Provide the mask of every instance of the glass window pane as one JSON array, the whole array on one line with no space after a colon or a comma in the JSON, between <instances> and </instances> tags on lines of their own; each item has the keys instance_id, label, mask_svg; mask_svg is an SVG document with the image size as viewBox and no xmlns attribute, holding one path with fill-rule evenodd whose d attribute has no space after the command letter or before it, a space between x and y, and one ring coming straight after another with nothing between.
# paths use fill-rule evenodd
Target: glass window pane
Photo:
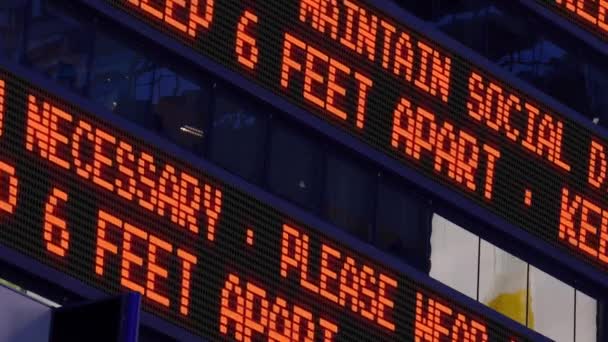
<instances>
[{"instance_id":1,"label":"glass window pane","mask_svg":"<svg viewBox=\"0 0 608 342\"><path fill-rule=\"evenodd\" d=\"M243 95L228 88L221 87L216 92L214 113L212 125L210 157L215 162L229 170L249 180L258 180L263 164L266 145L267 115L260 112L261 108L256 108L254 104L243 100Z\"/></svg>"},{"instance_id":2,"label":"glass window pane","mask_svg":"<svg viewBox=\"0 0 608 342\"><path fill-rule=\"evenodd\" d=\"M192 151L203 144L205 120L208 116L210 105L210 90L207 84L186 78L181 74L167 68L160 68L154 71L153 97L152 102L153 111L158 116L160 133L175 143Z\"/></svg>"},{"instance_id":3,"label":"glass window pane","mask_svg":"<svg viewBox=\"0 0 608 342\"><path fill-rule=\"evenodd\" d=\"M136 50L132 49L130 45L111 38L107 34L99 33L96 40L95 49L95 56L91 78L90 95L92 99L115 113L154 131L159 130L161 125L160 120L152 109L153 88L152 88L156 67L154 63L146 58Z\"/></svg>"},{"instance_id":4,"label":"glass window pane","mask_svg":"<svg viewBox=\"0 0 608 342\"><path fill-rule=\"evenodd\" d=\"M534 317L534 324L529 324L530 327L542 334L554 340L567 342L574 340L574 288L566 284L538 269L530 266L530 283L532 310Z\"/></svg>"},{"instance_id":5,"label":"glass window pane","mask_svg":"<svg viewBox=\"0 0 608 342\"><path fill-rule=\"evenodd\" d=\"M0 3L0 56L13 60L17 60L21 51L25 18L25 10L26 0L5 0Z\"/></svg>"},{"instance_id":6,"label":"glass window pane","mask_svg":"<svg viewBox=\"0 0 608 342\"><path fill-rule=\"evenodd\" d=\"M32 11L30 19L26 45L25 61L28 65L41 72L48 77L68 87L80 90L85 84L87 75L86 68L91 47L91 30L85 23L74 20L57 8L51 7L47 1L42 1L40 10Z\"/></svg>"},{"instance_id":7,"label":"glass window pane","mask_svg":"<svg viewBox=\"0 0 608 342\"><path fill-rule=\"evenodd\" d=\"M325 214L331 222L350 231L360 238L365 240L369 240L369 236L373 222L373 198L375 194L374 177L368 172L351 160L332 154L328 155L327 166L326 183Z\"/></svg>"},{"instance_id":8,"label":"glass window pane","mask_svg":"<svg viewBox=\"0 0 608 342\"><path fill-rule=\"evenodd\" d=\"M479 244L479 238L473 234L444 218L434 213L432 220L431 249L431 265L430 276L455 289L472 298L476 298L477 292L477 280Z\"/></svg>"},{"instance_id":9,"label":"glass window pane","mask_svg":"<svg viewBox=\"0 0 608 342\"><path fill-rule=\"evenodd\" d=\"M266 180L271 190L277 194L307 208L317 207L318 203L320 187L319 180L322 174L322 153L320 147L310 136L306 136L297 130L281 123L277 122L272 124L273 128L271 135L270 157L268 161L268 172Z\"/></svg>"},{"instance_id":10,"label":"glass window pane","mask_svg":"<svg viewBox=\"0 0 608 342\"><path fill-rule=\"evenodd\" d=\"M588 296L580 291L576 291L576 321L575 325L576 333L576 337L575 342L597 342L597 301L593 298Z\"/></svg>"},{"instance_id":11,"label":"glass window pane","mask_svg":"<svg viewBox=\"0 0 608 342\"><path fill-rule=\"evenodd\" d=\"M528 264L503 250L482 239L480 249L480 268L479 291L479 301L501 313L524 325L530 318L526 311L530 304L526 301L528 285L527 281L528 277Z\"/></svg>"},{"instance_id":12,"label":"glass window pane","mask_svg":"<svg viewBox=\"0 0 608 342\"><path fill-rule=\"evenodd\" d=\"M375 244L384 250L402 258L407 262L424 271L428 271L429 262L427 258L429 245L429 238L428 234L430 221L427 212L426 203L423 199L411 192L404 186L399 186L394 182L390 181L383 177L379 186L376 219L376 225Z\"/></svg>"}]
</instances>

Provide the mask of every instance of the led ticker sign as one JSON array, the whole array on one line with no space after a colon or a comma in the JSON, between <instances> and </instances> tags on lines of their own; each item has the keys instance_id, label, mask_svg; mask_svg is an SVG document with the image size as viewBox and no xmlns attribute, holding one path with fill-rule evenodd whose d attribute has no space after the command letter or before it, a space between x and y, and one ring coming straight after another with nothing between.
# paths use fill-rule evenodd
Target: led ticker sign
<instances>
[{"instance_id":1,"label":"led ticker sign","mask_svg":"<svg viewBox=\"0 0 608 342\"><path fill-rule=\"evenodd\" d=\"M406 274L389 269L329 237L298 222L200 170L196 170L116 127L76 108L10 74L0 71L0 125L0 244L13 248L97 288L110 293L131 290L142 294L146 310L213 341L365 341L525 341L540 336L504 324L455 301Z\"/></svg>"},{"instance_id":2,"label":"led ticker sign","mask_svg":"<svg viewBox=\"0 0 608 342\"><path fill-rule=\"evenodd\" d=\"M554 11L559 13L595 35L603 41L608 39L608 0L536 0L540 3Z\"/></svg>"},{"instance_id":3,"label":"led ticker sign","mask_svg":"<svg viewBox=\"0 0 608 342\"><path fill-rule=\"evenodd\" d=\"M169 35L200 54L220 63L340 128L389 156L456 191L510 223L604 271L608 269L608 202L605 195L608 184L606 173L608 141L594 134L588 129L498 79L457 54L444 48L360 0L310 0L238 2L228 0L174 1L105 0L135 17Z\"/></svg>"}]
</instances>

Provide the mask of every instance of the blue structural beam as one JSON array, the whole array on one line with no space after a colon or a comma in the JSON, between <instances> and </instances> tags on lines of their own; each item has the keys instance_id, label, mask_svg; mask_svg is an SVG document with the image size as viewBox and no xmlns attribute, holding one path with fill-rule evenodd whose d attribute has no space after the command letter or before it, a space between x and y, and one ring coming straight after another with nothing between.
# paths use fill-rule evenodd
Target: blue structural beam
<instances>
[{"instance_id":1,"label":"blue structural beam","mask_svg":"<svg viewBox=\"0 0 608 342\"><path fill-rule=\"evenodd\" d=\"M142 298L139 293L130 292L124 296L123 303L123 314L124 318L121 331L120 342L138 342L139 338L138 331L139 331L141 308Z\"/></svg>"}]
</instances>

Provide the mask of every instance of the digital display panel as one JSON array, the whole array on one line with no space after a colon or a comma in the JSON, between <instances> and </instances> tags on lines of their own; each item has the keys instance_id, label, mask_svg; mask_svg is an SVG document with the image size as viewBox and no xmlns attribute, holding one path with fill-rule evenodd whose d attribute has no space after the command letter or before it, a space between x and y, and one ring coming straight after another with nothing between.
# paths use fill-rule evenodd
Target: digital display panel
<instances>
[{"instance_id":1,"label":"digital display panel","mask_svg":"<svg viewBox=\"0 0 608 342\"><path fill-rule=\"evenodd\" d=\"M142 21L206 57L225 66L348 133L406 166L455 191L501 218L603 272L608 271L608 181L606 171L608 163L608 141L587 128L492 75L456 52L448 50L361 0L314 0L262 1L200 0L184 1L105 0L137 20Z\"/></svg>"},{"instance_id":2,"label":"digital display panel","mask_svg":"<svg viewBox=\"0 0 608 342\"><path fill-rule=\"evenodd\" d=\"M390 269L318 231L309 227L202 171L193 168L120 129L55 97L8 72L0 70L0 244L17 250L108 293L130 290L143 294L145 310L213 341L523 341L539 336L507 325L432 289L410 275Z\"/></svg>"},{"instance_id":3,"label":"digital display panel","mask_svg":"<svg viewBox=\"0 0 608 342\"><path fill-rule=\"evenodd\" d=\"M608 0L537 0L537 1L555 12L559 13L593 34L604 42L608 41Z\"/></svg>"}]
</instances>

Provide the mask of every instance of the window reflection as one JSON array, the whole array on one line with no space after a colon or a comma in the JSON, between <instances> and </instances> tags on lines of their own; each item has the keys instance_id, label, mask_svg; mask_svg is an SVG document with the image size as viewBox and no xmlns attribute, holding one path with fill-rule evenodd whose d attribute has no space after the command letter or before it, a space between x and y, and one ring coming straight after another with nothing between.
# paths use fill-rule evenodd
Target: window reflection
<instances>
[{"instance_id":1,"label":"window reflection","mask_svg":"<svg viewBox=\"0 0 608 342\"><path fill-rule=\"evenodd\" d=\"M157 68L153 74L154 79L152 92L153 96L152 100L153 110L158 118L162 134L179 145L188 149L193 150L202 145L205 134L205 120L209 115L211 94L208 84L191 80L167 68Z\"/></svg>"},{"instance_id":2,"label":"window reflection","mask_svg":"<svg viewBox=\"0 0 608 342\"><path fill-rule=\"evenodd\" d=\"M273 124L273 130L271 136L270 151L266 181L273 192L309 209L316 208L318 204L320 187L319 180L323 172L322 165L322 152L320 147L310 135L304 135L300 132L284 124L278 122Z\"/></svg>"},{"instance_id":3,"label":"window reflection","mask_svg":"<svg viewBox=\"0 0 608 342\"><path fill-rule=\"evenodd\" d=\"M428 271L429 263L427 259L429 243L428 226L428 218L425 207L425 202L411 191L395 182L390 181L383 176L379 184L376 220L375 244L382 249L388 251L392 254L398 256L424 271Z\"/></svg>"},{"instance_id":4,"label":"window reflection","mask_svg":"<svg viewBox=\"0 0 608 342\"><path fill-rule=\"evenodd\" d=\"M215 107L212 125L211 145L210 156L213 161L249 180L258 180L263 164L266 145L267 115L260 113L261 109L249 101L244 100L242 94L229 88L219 86L216 91L215 102Z\"/></svg>"},{"instance_id":5,"label":"window reflection","mask_svg":"<svg viewBox=\"0 0 608 342\"><path fill-rule=\"evenodd\" d=\"M156 65L125 43L112 39L104 34L99 34L95 46L95 56L91 78L90 97L95 101L114 112L149 129L157 131L160 126L160 119L151 111L152 87Z\"/></svg>"},{"instance_id":6,"label":"window reflection","mask_svg":"<svg viewBox=\"0 0 608 342\"><path fill-rule=\"evenodd\" d=\"M327 163L327 168L325 188L326 195L325 202L325 214L330 220L338 226L343 227L349 230L358 237L364 240L369 240L373 223L373 215L372 200L369 195L374 193L374 177L368 172L361 167L361 163L357 164L350 160L332 153L328 156Z\"/></svg>"},{"instance_id":7,"label":"window reflection","mask_svg":"<svg viewBox=\"0 0 608 342\"><path fill-rule=\"evenodd\" d=\"M191 79L146 57L139 49L132 47L129 43L113 39L105 34L99 34L95 47L95 56L91 78L90 97L113 112L166 137L175 143L190 150L196 150L203 144L205 119L209 115L211 94L209 85L205 82Z\"/></svg>"},{"instance_id":8,"label":"window reflection","mask_svg":"<svg viewBox=\"0 0 608 342\"><path fill-rule=\"evenodd\" d=\"M86 82L86 66L91 50L91 29L82 22L75 20L58 9L53 7L46 2L34 1L29 19L29 28L25 54L25 62L29 65L57 82L72 88L81 90Z\"/></svg>"}]
</instances>

